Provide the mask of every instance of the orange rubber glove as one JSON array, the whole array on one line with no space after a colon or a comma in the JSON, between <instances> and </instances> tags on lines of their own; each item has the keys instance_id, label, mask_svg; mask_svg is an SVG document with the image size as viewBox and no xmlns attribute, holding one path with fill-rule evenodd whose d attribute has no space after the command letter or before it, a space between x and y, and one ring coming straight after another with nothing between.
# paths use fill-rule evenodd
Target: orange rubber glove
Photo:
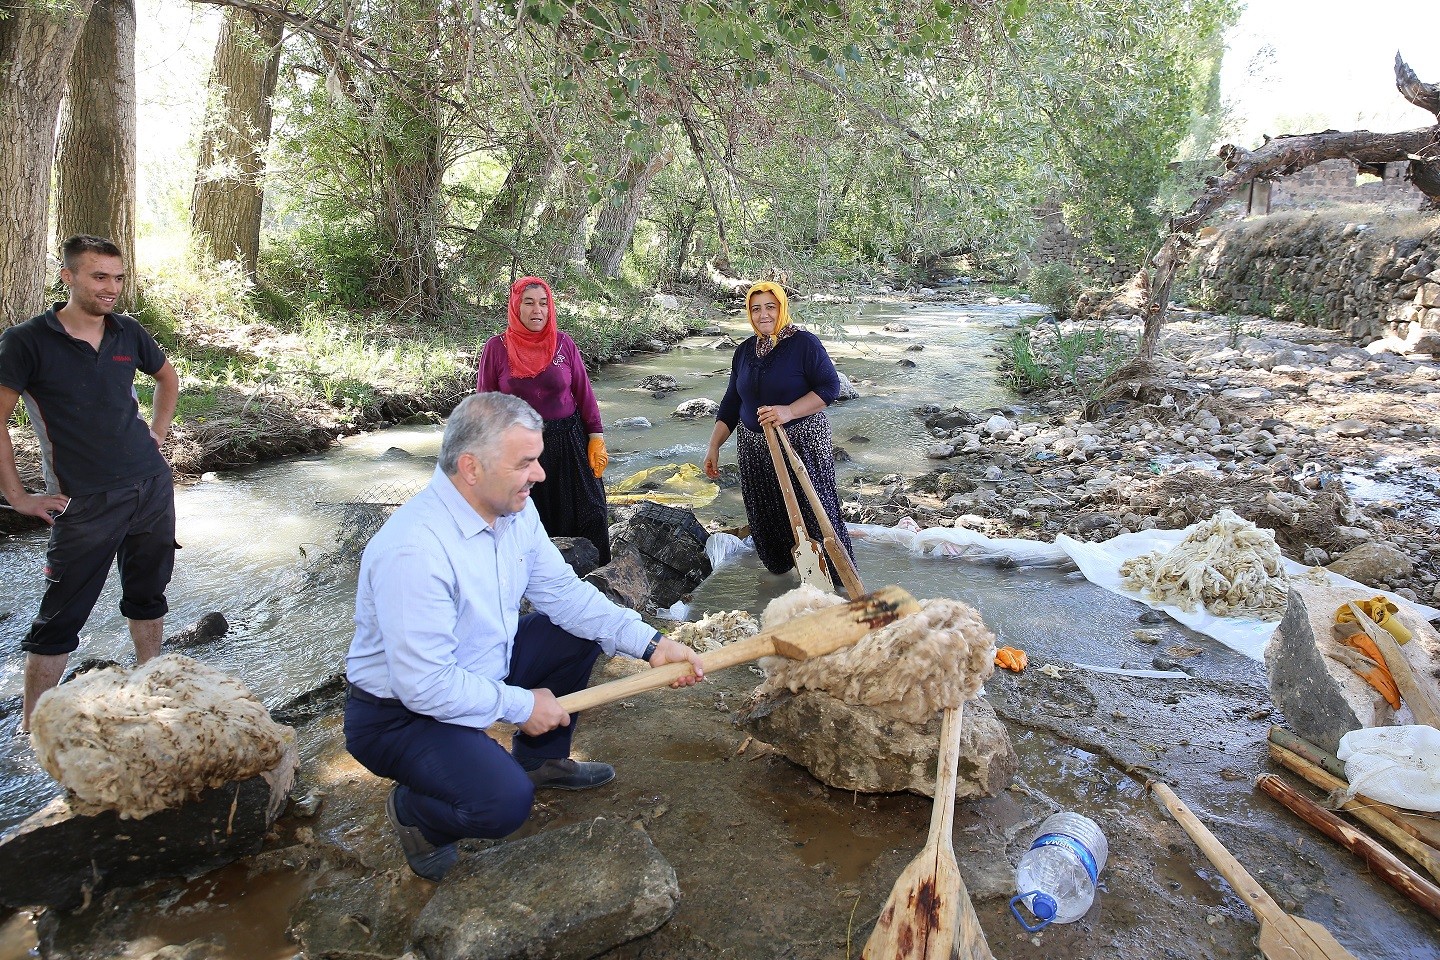
<instances>
[{"instance_id":1,"label":"orange rubber glove","mask_svg":"<svg viewBox=\"0 0 1440 960\"><path fill-rule=\"evenodd\" d=\"M1028 665L1028 655L1024 650L1007 646L997 649L994 660L995 665L1014 672L1022 672Z\"/></svg>"},{"instance_id":2,"label":"orange rubber glove","mask_svg":"<svg viewBox=\"0 0 1440 960\"><path fill-rule=\"evenodd\" d=\"M588 447L588 460L595 477L600 478L603 474L608 464L608 455L603 434L593 434L589 436Z\"/></svg>"}]
</instances>

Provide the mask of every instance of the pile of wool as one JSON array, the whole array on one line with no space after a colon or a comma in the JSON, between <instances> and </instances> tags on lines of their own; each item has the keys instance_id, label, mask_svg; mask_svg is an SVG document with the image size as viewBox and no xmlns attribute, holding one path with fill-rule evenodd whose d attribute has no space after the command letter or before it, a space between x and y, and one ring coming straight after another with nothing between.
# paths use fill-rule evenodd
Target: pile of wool
<instances>
[{"instance_id":1,"label":"pile of wool","mask_svg":"<svg viewBox=\"0 0 1440 960\"><path fill-rule=\"evenodd\" d=\"M139 818L178 805L208 789L264 773L277 765L293 741L293 730L274 722L263 704L238 680L184 655L166 654L132 669L118 667L87 673L42 695L32 716L32 742L39 765L71 792L70 807L83 816L114 809L124 818Z\"/></svg>"},{"instance_id":2,"label":"pile of wool","mask_svg":"<svg viewBox=\"0 0 1440 960\"><path fill-rule=\"evenodd\" d=\"M995 638L975 609L961 602L947 599L921 600L921 611L869 633L853 646L811 660L765 659L767 678L756 691L757 695L813 690L822 691L846 703L868 707L909 723L925 723L943 709L953 708L976 696L994 669ZM775 599L764 612L764 627L768 630L797 616L844 601L807 585Z\"/></svg>"},{"instance_id":3,"label":"pile of wool","mask_svg":"<svg viewBox=\"0 0 1440 960\"><path fill-rule=\"evenodd\" d=\"M1280 551L1272 534L1228 510L1220 510L1211 518L1196 525L1193 531L1170 551L1153 551L1125 562L1120 569L1124 586L1154 601L1175 605L1192 612L1198 603L1214 615L1252 617L1264 620L1279 620L1284 614L1289 589Z\"/></svg>"},{"instance_id":4,"label":"pile of wool","mask_svg":"<svg viewBox=\"0 0 1440 960\"><path fill-rule=\"evenodd\" d=\"M682 623L668 635L672 639L685 645L702 654L756 635L759 631L759 624L749 612L736 610L712 613L705 616L699 621Z\"/></svg>"}]
</instances>

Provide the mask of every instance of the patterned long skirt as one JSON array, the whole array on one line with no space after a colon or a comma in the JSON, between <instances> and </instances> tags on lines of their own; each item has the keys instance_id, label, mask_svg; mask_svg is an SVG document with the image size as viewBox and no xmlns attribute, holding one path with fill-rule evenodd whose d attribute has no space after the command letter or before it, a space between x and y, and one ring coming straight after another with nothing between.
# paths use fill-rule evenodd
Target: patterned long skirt
<instances>
[{"instance_id":1,"label":"patterned long skirt","mask_svg":"<svg viewBox=\"0 0 1440 960\"><path fill-rule=\"evenodd\" d=\"M544 421L543 438L544 447L539 462L547 477L532 488L531 495L546 531L552 537L582 537L591 541L599 553L599 562L603 567L611 558L606 498L602 481L595 477L588 460L588 437L578 411L567 418Z\"/></svg>"},{"instance_id":2,"label":"patterned long skirt","mask_svg":"<svg viewBox=\"0 0 1440 960\"><path fill-rule=\"evenodd\" d=\"M742 495L756 550L767 571L778 574L793 568L795 541L764 432L749 430L743 423L737 424L736 437ZM835 476L832 431L826 414L820 412L784 425L792 447L803 462L839 540L853 559L854 550L840 512ZM793 469L791 475L808 534L818 543L823 542L823 534Z\"/></svg>"}]
</instances>

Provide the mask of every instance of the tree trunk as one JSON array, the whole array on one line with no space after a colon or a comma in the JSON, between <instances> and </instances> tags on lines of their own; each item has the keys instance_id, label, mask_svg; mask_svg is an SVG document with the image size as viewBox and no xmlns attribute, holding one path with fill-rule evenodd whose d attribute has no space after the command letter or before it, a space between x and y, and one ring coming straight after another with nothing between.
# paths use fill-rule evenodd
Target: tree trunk
<instances>
[{"instance_id":1,"label":"tree trunk","mask_svg":"<svg viewBox=\"0 0 1440 960\"><path fill-rule=\"evenodd\" d=\"M191 228L201 249L217 261L234 260L252 277L257 265L262 208L265 154L272 128L271 100L277 80L282 32L281 23L238 8L226 8L216 46L209 86L209 95L191 209Z\"/></svg>"},{"instance_id":2,"label":"tree trunk","mask_svg":"<svg viewBox=\"0 0 1440 960\"><path fill-rule=\"evenodd\" d=\"M498 281L507 265L517 257L520 238L524 235L524 227L543 196L556 164L557 157L548 144L536 137L529 137L516 151L508 174L499 191L485 209L472 234L471 269L476 276Z\"/></svg>"},{"instance_id":3,"label":"tree trunk","mask_svg":"<svg viewBox=\"0 0 1440 960\"><path fill-rule=\"evenodd\" d=\"M438 239L443 218L441 190L445 171L442 142L444 137L437 103L416 98L414 104L391 95L380 108L391 115L375 125L381 132L376 144L380 165L378 178L381 207L377 214L380 237L389 248L383 257L381 286L395 307L428 322L446 317L450 304L438 261Z\"/></svg>"},{"instance_id":4,"label":"tree trunk","mask_svg":"<svg viewBox=\"0 0 1440 960\"><path fill-rule=\"evenodd\" d=\"M49 203L58 113L64 85L59 80L65 76L93 0L75 0L61 11L12 5L0 23L0 185L0 329L19 323L40 312L44 306Z\"/></svg>"},{"instance_id":5,"label":"tree trunk","mask_svg":"<svg viewBox=\"0 0 1440 960\"><path fill-rule=\"evenodd\" d=\"M79 233L107 237L121 247L129 278L118 307L128 309L134 302L135 287L136 143L135 9L132 0L96 0L84 27L69 69L67 94L61 118L56 169L56 236L60 241Z\"/></svg>"},{"instance_id":6,"label":"tree trunk","mask_svg":"<svg viewBox=\"0 0 1440 960\"><path fill-rule=\"evenodd\" d=\"M617 276L623 258L629 247L642 202L653 179L674 158L671 151L663 150L646 159L632 154L623 175L628 186L621 204L605 204L598 216L588 257L591 267L598 275L608 278Z\"/></svg>"}]
</instances>

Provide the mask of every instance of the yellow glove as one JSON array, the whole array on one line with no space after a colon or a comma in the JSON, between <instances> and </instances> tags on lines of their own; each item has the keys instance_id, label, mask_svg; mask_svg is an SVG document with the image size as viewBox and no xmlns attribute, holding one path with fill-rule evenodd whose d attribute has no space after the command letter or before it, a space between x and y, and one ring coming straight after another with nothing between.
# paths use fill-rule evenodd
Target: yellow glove
<instances>
[{"instance_id":1,"label":"yellow glove","mask_svg":"<svg viewBox=\"0 0 1440 960\"><path fill-rule=\"evenodd\" d=\"M1355 601L1357 607L1377 625L1391 633L1399 644L1406 644L1412 638L1412 634L1398 619L1399 609L1397 605L1383 596L1377 596L1372 599ZM1355 619L1347 606L1342 606L1337 611L1336 624L1354 623Z\"/></svg>"},{"instance_id":2,"label":"yellow glove","mask_svg":"<svg viewBox=\"0 0 1440 960\"><path fill-rule=\"evenodd\" d=\"M600 479L608 464L608 455L603 434L593 434L589 436L588 447L588 460L595 477Z\"/></svg>"}]
</instances>

